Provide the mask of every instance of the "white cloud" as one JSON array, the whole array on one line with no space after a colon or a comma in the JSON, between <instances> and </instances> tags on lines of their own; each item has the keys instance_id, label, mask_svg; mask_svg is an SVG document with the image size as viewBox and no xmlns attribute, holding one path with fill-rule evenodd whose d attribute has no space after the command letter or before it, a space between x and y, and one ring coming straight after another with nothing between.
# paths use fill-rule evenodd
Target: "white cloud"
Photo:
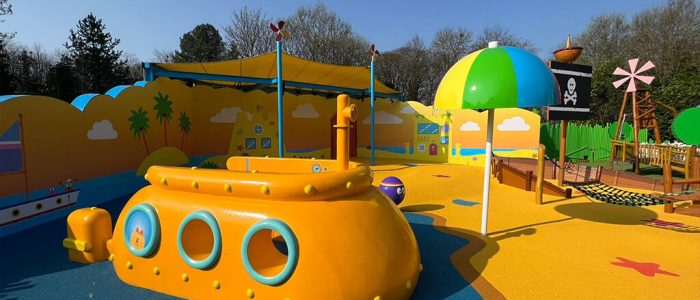
<instances>
[{"instance_id":1,"label":"white cloud","mask_svg":"<svg viewBox=\"0 0 700 300\"><path fill-rule=\"evenodd\" d=\"M523 118L519 116L515 116L515 117L505 119L502 123L497 126L498 131L527 131L530 129L530 125L526 123L524 119Z\"/></svg>"},{"instance_id":2,"label":"white cloud","mask_svg":"<svg viewBox=\"0 0 700 300\"><path fill-rule=\"evenodd\" d=\"M210 122L215 123L235 123L237 119L239 113L243 113L247 114L248 120L252 120L253 115L250 113L243 110L239 107L229 107L227 108L222 108L220 112L210 118Z\"/></svg>"},{"instance_id":3,"label":"white cloud","mask_svg":"<svg viewBox=\"0 0 700 300\"><path fill-rule=\"evenodd\" d=\"M460 131L479 131L481 130L480 125L475 122L471 121L467 121L460 126Z\"/></svg>"},{"instance_id":4,"label":"white cloud","mask_svg":"<svg viewBox=\"0 0 700 300\"><path fill-rule=\"evenodd\" d=\"M305 103L300 105L292 112L292 116L295 118L314 119L318 118L319 114L311 103Z\"/></svg>"},{"instance_id":5,"label":"white cloud","mask_svg":"<svg viewBox=\"0 0 700 300\"><path fill-rule=\"evenodd\" d=\"M399 112L399 113L404 114L412 114L416 112L410 105L406 104L404 104L404 105Z\"/></svg>"},{"instance_id":6,"label":"white cloud","mask_svg":"<svg viewBox=\"0 0 700 300\"><path fill-rule=\"evenodd\" d=\"M108 120L101 120L101 121L93 123L92 127L87 133L88 139L93 140L112 140L117 139L118 135L117 131L113 129L112 123Z\"/></svg>"},{"instance_id":7,"label":"white cloud","mask_svg":"<svg viewBox=\"0 0 700 300\"><path fill-rule=\"evenodd\" d=\"M380 110L375 113L375 124L402 124L404 120L400 117L387 112L382 110ZM362 123L365 124L370 124L371 122L371 116L367 116L363 121Z\"/></svg>"}]
</instances>

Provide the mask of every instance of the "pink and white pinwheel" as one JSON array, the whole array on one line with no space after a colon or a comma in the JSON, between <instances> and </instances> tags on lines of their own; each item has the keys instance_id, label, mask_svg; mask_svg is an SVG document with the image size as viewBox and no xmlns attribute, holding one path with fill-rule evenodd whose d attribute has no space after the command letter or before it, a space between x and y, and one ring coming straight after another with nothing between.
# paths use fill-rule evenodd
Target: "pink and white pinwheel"
<instances>
[{"instance_id":1,"label":"pink and white pinwheel","mask_svg":"<svg viewBox=\"0 0 700 300\"><path fill-rule=\"evenodd\" d=\"M653 76L648 76L638 75L641 73L655 67L655 66L651 61L647 61L641 68L637 69L636 70L639 59L638 58L634 59L631 59L628 61L630 68L629 72L617 67L612 74L625 76L625 77L614 82L613 85L616 88L620 87L624 83L629 80L629 83L627 87L627 92L633 92L637 90L635 80L638 80L646 84L651 84L655 77Z\"/></svg>"},{"instance_id":2,"label":"pink and white pinwheel","mask_svg":"<svg viewBox=\"0 0 700 300\"><path fill-rule=\"evenodd\" d=\"M280 41L284 38L288 38L289 37L289 33L285 28L284 30L284 25L287 23L284 21L279 21L277 26L276 26L272 23L270 23L270 27L272 31L276 34L275 39L276 41Z\"/></svg>"}]
</instances>

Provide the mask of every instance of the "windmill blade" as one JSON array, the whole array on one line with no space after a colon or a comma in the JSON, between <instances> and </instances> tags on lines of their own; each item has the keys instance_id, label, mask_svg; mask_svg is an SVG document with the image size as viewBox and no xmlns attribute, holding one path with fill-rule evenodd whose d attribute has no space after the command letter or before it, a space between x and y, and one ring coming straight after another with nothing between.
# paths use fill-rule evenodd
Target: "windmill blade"
<instances>
[{"instance_id":1,"label":"windmill blade","mask_svg":"<svg viewBox=\"0 0 700 300\"><path fill-rule=\"evenodd\" d=\"M616 88L618 88L628 80L631 78L629 77L625 77L625 78L618 80L614 82L613 81L613 86Z\"/></svg>"},{"instance_id":2,"label":"windmill blade","mask_svg":"<svg viewBox=\"0 0 700 300\"><path fill-rule=\"evenodd\" d=\"M278 32L276 35L275 40L277 41L281 41L283 37L283 35L282 34Z\"/></svg>"},{"instance_id":3,"label":"windmill blade","mask_svg":"<svg viewBox=\"0 0 700 300\"><path fill-rule=\"evenodd\" d=\"M621 75L628 76L632 74L618 67L614 70L613 74L616 75Z\"/></svg>"},{"instance_id":4,"label":"windmill blade","mask_svg":"<svg viewBox=\"0 0 700 300\"><path fill-rule=\"evenodd\" d=\"M274 33L275 31L275 33L279 31L279 29L272 23L270 23L270 28L271 28Z\"/></svg>"},{"instance_id":5,"label":"windmill blade","mask_svg":"<svg viewBox=\"0 0 700 300\"><path fill-rule=\"evenodd\" d=\"M630 71L631 73L635 73L636 69L639 59L637 58L633 59L630 59L628 62L628 63L630 67Z\"/></svg>"},{"instance_id":6,"label":"windmill blade","mask_svg":"<svg viewBox=\"0 0 700 300\"><path fill-rule=\"evenodd\" d=\"M638 75L634 77L634 78L639 80L643 82L648 85L649 84L653 81L655 77L653 76L642 76Z\"/></svg>"},{"instance_id":7,"label":"windmill blade","mask_svg":"<svg viewBox=\"0 0 700 300\"><path fill-rule=\"evenodd\" d=\"M632 92L636 91L636 84L634 80L630 80L629 84L626 91L628 92Z\"/></svg>"},{"instance_id":8,"label":"windmill blade","mask_svg":"<svg viewBox=\"0 0 700 300\"><path fill-rule=\"evenodd\" d=\"M655 66L652 61L648 61L635 73L639 74L640 73L648 70L655 67Z\"/></svg>"},{"instance_id":9,"label":"windmill blade","mask_svg":"<svg viewBox=\"0 0 700 300\"><path fill-rule=\"evenodd\" d=\"M281 31L286 23L285 21L281 20L278 23L278 27Z\"/></svg>"}]
</instances>

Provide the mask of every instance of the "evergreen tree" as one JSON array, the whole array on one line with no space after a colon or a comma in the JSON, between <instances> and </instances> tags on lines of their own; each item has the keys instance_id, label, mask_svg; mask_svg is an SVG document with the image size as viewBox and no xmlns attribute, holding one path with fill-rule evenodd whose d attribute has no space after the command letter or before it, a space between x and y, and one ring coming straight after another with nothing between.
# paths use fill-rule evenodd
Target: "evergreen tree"
<instances>
[{"instance_id":1,"label":"evergreen tree","mask_svg":"<svg viewBox=\"0 0 700 300\"><path fill-rule=\"evenodd\" d=\"M122 59L122 51L115 50L116 46L121 42L118 38L113 38L106 28L101 19L97 19L92 13L78 23L77 30L70 30L69 42L64 45L68 50L70 59L73 63L80 82L79 93L92 92L104 93L113 86L126 83L126 61Z\"/></svg>"},{"instance_id":2,"label":"evergreen tree","mask_svg":"<svg viewBox=\"0 0 700 300\"><path fill-rule=\"evenodd\" d=\"M15 73L13 84L16 93L21 94L41 94L45 88L43 85L38 73L35 69L37 65L36 61L30 52L25 49L20 52L18 58L18 68Z\"/></svg>"},{"instance_id":3,"label":"evergreen tree","mask_svg":"<svg viewBox=\"0 0 700 300\"><path fill-rule=\"evenodd\" d=\"M174 62L208 62L221 60L226 56L238 56L237 50L233 49L232 53L226 53L224 44L221 36L216 28L210 24L201 24L196 26L193 30L184 34L180 40L180 51L174 52Z\"/></svg>"},{"instance_id":4,"label":"evergreen tree","mask_svg":"<svg viewBox=\"0 0 700 300\"><path fill-rule=\"evenodd\" d=\"M59 61L49 69L47 76L47 93L51 96L67 102L70 102L79 95L78 88L79 84L79 80L72 62L68 56L62 55Z\"/></svg>"}]
</instances>

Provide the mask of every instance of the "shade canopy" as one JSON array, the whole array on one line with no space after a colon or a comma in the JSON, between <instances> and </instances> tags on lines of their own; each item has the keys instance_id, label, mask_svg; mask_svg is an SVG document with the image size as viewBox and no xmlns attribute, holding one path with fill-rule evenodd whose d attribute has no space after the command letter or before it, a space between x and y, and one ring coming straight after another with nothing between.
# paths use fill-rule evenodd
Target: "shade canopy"
<instances>
[{"instance_id":1,"label":"shade canopy","mask_svg":"<svg viewBox=\"0 0 700 300\"><path fill-rule=\"evenodd\" d=\"M234 60L204 63L150 63L156 75L177 78L187 78L218 85L231 85L250 84L265 85L276 84L277 70L276 54L272 52L258 56ZM359 94L365 92L369 95L370 83L370 71L368 67L346 66L321 63L304 59L288 54L283 54L282 59L283 70L282 75L286 88L296 88L323 91L341 92L351 94ZM400 93L375 79L375 90L379 97L386 98L401 98Z\"/></svg>"},{"instance_id":2,"label":"shade canopy","mask_svg":"<svg viewBox=\"0 0 700 300\"><path fill-rule=\"evenodd\" d=\"M447 109L485 109L518 107L522 108L544 106L557 104L559 100L558 84L550 70L540 58L522 49L511 47L497 47L483 49L467 55L452 66L443 78L436 92L435 107Z\"/></svg>"}]
</instances>

